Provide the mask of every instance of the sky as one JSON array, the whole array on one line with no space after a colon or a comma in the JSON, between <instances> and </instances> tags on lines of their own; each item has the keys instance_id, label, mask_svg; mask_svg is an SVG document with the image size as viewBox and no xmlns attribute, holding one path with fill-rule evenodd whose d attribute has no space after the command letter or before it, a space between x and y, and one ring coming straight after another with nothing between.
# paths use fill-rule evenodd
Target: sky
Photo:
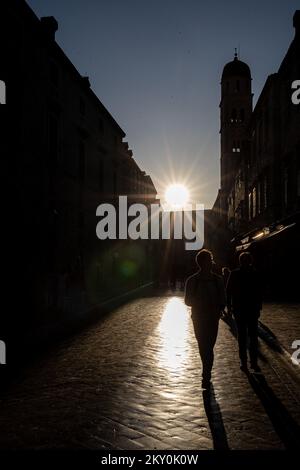
<instances>
[{"instance_id":1,"label":"sky","mask_svg":"<svg viewBox=\"0 0 300 470\"><path fill-rule=\"evenodd\" d=\"M126 134L126 138L139 166L151 176L159 194L163 195L168 185L172 183L185 184L190 192L192 201L204 204L209 209L214 202L219 186L219 161L220 157L219 126L220 81L223 66L233 59L235 46L239 51L241 60L247 62L251 69L254 98L255 103L269 74L276 72L294 35L292 20L293 13L299 6L299 0L257 0L247 1L226 0L27 0L37 16L54 16L60 24L55 39L81 74L89 77L93 90Z\"/></svg>"}]
</instances>

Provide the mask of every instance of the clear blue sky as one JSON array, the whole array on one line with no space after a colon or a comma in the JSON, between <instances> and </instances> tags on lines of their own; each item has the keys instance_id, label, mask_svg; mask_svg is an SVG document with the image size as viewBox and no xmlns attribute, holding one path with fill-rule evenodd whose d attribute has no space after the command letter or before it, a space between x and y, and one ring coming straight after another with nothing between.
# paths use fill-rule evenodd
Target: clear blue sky
<instances>
[{"instance_id":1,"label":"clear blue sky","mask_svg":"<svg viewBox=\"0 0 300 470\"><path fill-rule=\"evenodd\" d=\"M192 191L193 198L209 207L213 204L219 185L219 120L220 78L224 64L233 59L234 47L240 47L240 58L249 64L252 72L254 100L256 100L268 75L276 71L294 35L292 24L293 13L299 6L299 0L254 0L250 1L218 0L28 0L29 4L38 16L55 16L59 23L59 29L56 36L57 41L82 75L89 75L92 88L126 133L129 144L140 167L150 174L159 191L163 193L166 185L173 181L184 182Z\"/></svg>"}]
</instances>

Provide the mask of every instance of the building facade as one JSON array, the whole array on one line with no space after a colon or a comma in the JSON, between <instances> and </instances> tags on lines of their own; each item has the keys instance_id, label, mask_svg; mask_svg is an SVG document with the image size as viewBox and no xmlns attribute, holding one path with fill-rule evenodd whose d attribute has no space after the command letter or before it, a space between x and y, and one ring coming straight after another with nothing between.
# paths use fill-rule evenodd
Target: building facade
<instances>
[{"instance_id":1,"label":"building facade","mask_svg":"<svg viewBox=\"0 0 300 470\"><path fill-rule=\"evenodd\" d=\"M221 185L211 215L213 229L208 236L209 244L218 252L223 261L234 265L234 254L246 248L257 252L257 257L266 276L276 269L288 269L288 262L284 261L284 251L290 242L299 258L299 249L296 242L299 232L300 189L300 107L292 102L292 83L300 78L300 11L296 10L293 19L295 36L277 72L269 76L253 110L252 105L251 75L250 68L235 55L234 60L225 65L222 76L220 112L221 120ZM293 286L290 280L286 283Z\"/></svg>"},{"instance_id":2,"label":"building facade","mask_svg":"<svg viewBox=\"0 0 300 470\"><path fill-rule=\"evenodd\" d=\"M5 0L1 5L1 11L7 27L1 30L1 41L4 51L1 59L0 78L6 87L6 104L0 107L2 136L0 144L1 157L8 163L6 196L8 200L7 222L10 251L8 263L13 281L12 291L21 298L29 313L26 324L53 321L65 314L79 314L106 298L118 295L152 280L156 274L157 257L152 255L157 248L150 240L99 240L96 236L96 207L108 201L117 208L119 195L127 195L128 203L141 202L148 205L156 201L156 190L149 175L142 171L134 159L128 143L124 142L125 134L92 90L88 78L81 75L55 41L55 33L58 27L57 21L52 17L38 19L24 0Z\"/></svg>"}]
</instances>

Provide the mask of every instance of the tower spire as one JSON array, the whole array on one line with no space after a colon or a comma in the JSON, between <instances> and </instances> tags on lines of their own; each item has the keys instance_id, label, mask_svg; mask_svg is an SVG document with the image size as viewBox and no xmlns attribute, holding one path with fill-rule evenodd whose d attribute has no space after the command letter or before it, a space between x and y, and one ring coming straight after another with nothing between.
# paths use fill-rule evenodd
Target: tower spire
<instances>
[{"instance_id":1,"label":"tower spire","mask_svg":"<svg viewBox=\"0 0 300 470\"><path fill-rule=\"evenodd\" d=\"M238 60L237 48L235 46L235 49L234 60Z\"/></svg>"}]
</instances>

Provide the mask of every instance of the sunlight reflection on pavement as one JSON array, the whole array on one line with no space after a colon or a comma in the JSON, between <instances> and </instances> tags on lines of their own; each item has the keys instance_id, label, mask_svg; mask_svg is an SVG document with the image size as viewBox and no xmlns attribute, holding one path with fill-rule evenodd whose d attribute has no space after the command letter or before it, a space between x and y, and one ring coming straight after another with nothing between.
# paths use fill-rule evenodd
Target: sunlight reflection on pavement
<instances>
[{"instance_id":1,"label":"sunlight reflection on pavement","mask_svg":"<svg viewBox=\"0 0 300 470\"><path fill-rule=\"evenodd\" d=\"M201 385L201 364L190 315L190 308L185 306L182 295L172 295L136 299L117 309L97 323L63 344L25 373L24 379L11 388L8 394L0 400L1 421L3 432L0 439L0 447L10 449L78 448L103 449L213 449L216 439L234 449L279 449L282 445L263 406L250 385L246 375L241 372L238 366L237 344L228 326L221 321L215 352L215 363L213 371L213 398L209 406L204 407ZM276 385L276 392L280 391L280 384Z\"/></svg>"},{"instance_id":2,"label":"sunlight reflection on pavement","mask_svg":"<svg viewBox=\"0 0 300 470\"><path fill-rule=\"evenodd\" d=\"M167 301L158 329L160 337L160 349L158 353L158 366L166 369L166 370L171 376L175 380L185 373L186 363L191 352L188 341L189 331L189 312L183 301L183 299L178 297L172 297Z\"/></svg>"}]
</instances>

